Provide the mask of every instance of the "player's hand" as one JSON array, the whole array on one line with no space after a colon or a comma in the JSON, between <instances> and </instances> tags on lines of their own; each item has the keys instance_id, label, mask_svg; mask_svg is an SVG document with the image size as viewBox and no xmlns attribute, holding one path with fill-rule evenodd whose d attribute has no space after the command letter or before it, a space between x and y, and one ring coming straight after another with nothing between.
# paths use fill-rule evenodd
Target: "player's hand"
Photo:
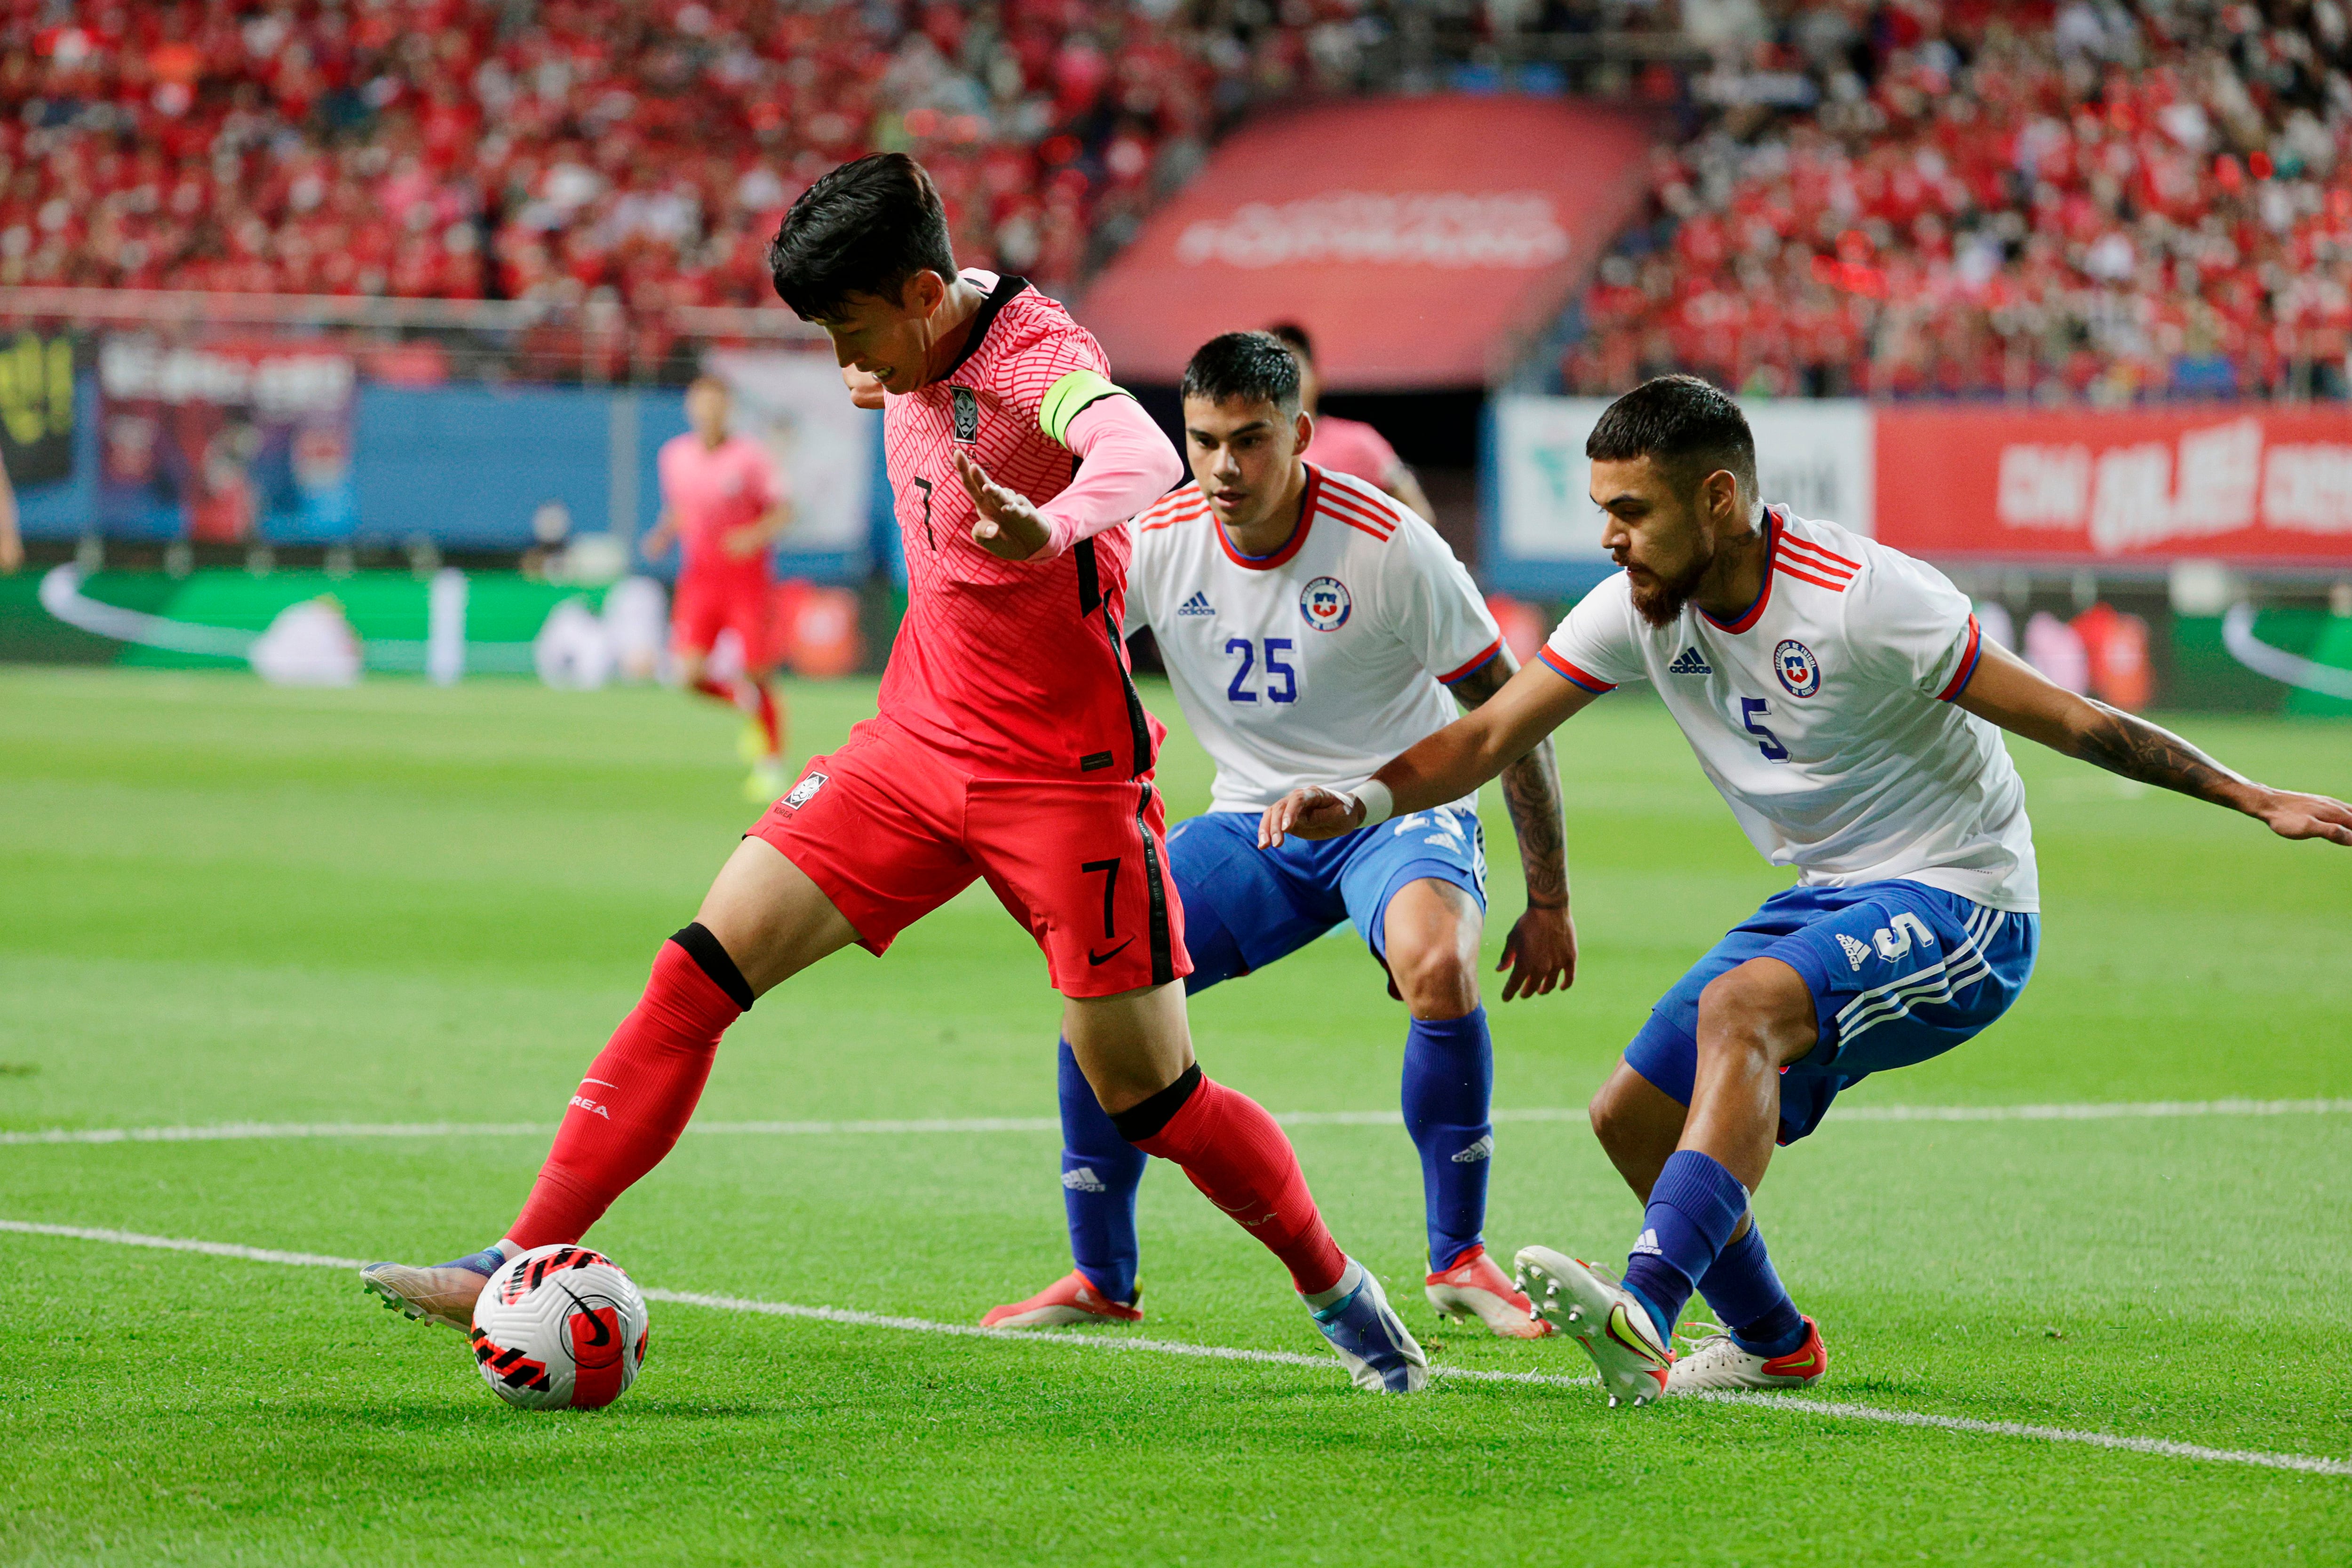
<instances>
[{"instance_id":1,"label":"player's hand","mask_svg":"<svg viewBox=\"0 0 2352 1568\"><path fill-rule=\"evenodd\" d=\"M23 550L20 538L15 532L0 532L0 575L14 574L23 564Z\"/></svg>"},{"instance_id":2,"label":"player's hand","mask_svg":"<svg viewBox=\"0 0 2352 1568\"><path fill-rule=\"evenodd\" d=\"M886 394L881 382L872 375L853 366L842 366L841 373L854 406L863 409L877 410L885 407Z\"/></svg>"},{"instance_id":3,"label":"player's hand","mask_svg":"<svg viewBox=\"0 0 2352 1568\"><path fill-rule=\"evenodd\" d=\"M739 559L747 559L758 553L767 542L763 530L756 525L749 525L728 531L721 538L721 550L730 558Z\"/></svg>"},{"instance_id":4,"label":"player's hand","mask_svg":"<svg viewBox=\"0 0 2352 1568\"><path fill-rule=\"evenodd\" d=\"M958 473L979 514L971 534L974 543L1001 559L1018 562L1032 558L1047 543L1051 534L1044 518L1028 498L992 481L968 454L960 450L955 455Z\"/></svg>"},{"instance_id":5,"label":"player's hand","mask_svg":"<svg viewBox=\"0 0 2352 1568\"><path fill-rule=\"evenodd\" d=\"M1567 989L1574 984L1578 950L1572 916L1567 905L1553 907L1530 905L1513 925L1505 944L1496 972L1510 971L1502 998L1506 1001Z\"/></svg>"},{"instance_id":6,"label":"player's hand","mask_svg":"<svg viewBox=\"0 0 2352 1568\"><path fill-rule=\"evenodd\" d=\"M1277 848L1290 833L1309 840L1328 840L1355 830L1362 821L1365 813L1362 802L1353 795L1308 785L1292 791L1263 812L1258 842L1261 849Z\"/></svg>"},{"instance_id":7,"label":"player's hand","mask_svg":"<svg viewBox=\"0 0 2352 1568\"><path fill-rule=\"evenodd\" d=\"M2329 797L2270 789L2262 804L2252 812L2280 836L2291 840L2321 839L2352 848L2352 805Z\"/></svg>"}]
</instances>

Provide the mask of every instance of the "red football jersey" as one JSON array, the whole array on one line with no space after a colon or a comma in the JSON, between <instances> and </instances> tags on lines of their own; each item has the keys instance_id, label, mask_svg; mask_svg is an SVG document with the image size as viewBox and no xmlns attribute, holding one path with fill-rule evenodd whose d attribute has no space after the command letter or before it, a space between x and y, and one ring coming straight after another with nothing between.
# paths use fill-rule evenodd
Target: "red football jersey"
<instances>
[{"instance_id":1,"label":"red football jersey","mask_svg":"<svg viewBox=\"0 0 2352 1568\"><path fill-rule=\"evenodd\" d=\"M1119 632L1131 540L1125 528L1111 528L1047 561L1006 562L971 541L977 511L955 469L954 452L969 452L995 481L1041 505L1061 492L1076 473L1076 456L1045 432L1040 409L1050 389L1076 371L1108 375L1103 350L1061 307L1016 277L967 273L990 291L956 363L915 392L885 399L887 466L908 568L910 598L880 686L880 713L982 778L1135 777L1150 771L1161 729L1135 695Z\"/></svg>"}]
</instances>

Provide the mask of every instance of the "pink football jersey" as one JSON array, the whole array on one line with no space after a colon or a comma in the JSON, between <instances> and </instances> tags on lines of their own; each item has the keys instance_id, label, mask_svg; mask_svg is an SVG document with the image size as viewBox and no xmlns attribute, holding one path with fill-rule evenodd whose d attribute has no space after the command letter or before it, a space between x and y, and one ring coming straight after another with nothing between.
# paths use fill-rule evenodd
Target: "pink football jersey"
<instances>
[{"instance_id":1,"label":"pink football jersey","mask_svg":"<svg viewBox=\"0 0 2352 1568\"><path fill-rule=\"evenodd\" d=\"M1111 528L1050 559L1013 562L994 557L970 538L978 514L955 468L954 453L966 452L997 482L1042 505L1071 482L1077 460L1045 430L1040 411L1049 391L1074 371L1108 373L1101 347L1061 307L1018 278L970 271L965 276L991 290L959 360L915 392L886 398L886 461L908 571L909 599L880 690L880 713L981 777L1134 777L1150 769L1160 731L1133 690L1119 630L1131 542L1126 528Z\"/></svg>"}]
</instances>

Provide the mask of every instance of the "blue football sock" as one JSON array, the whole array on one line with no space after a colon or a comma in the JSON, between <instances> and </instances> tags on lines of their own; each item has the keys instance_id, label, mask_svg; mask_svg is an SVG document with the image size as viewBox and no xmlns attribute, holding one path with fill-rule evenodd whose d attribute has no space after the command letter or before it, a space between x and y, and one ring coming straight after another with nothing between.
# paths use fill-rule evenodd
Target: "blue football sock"
<instances>
[{"instance_id":1,"label":"blue football sock","mask_svg":"<svg viewBox=\"0 0 2352 1568\"><path fill-rule=\"evenodd\" d=\"M1411 1021L1403 1059L1402 1102L1405 1124L1420 1154L1424 1177L1425 1213L1431 1271L1443 1271L1481 1240L1492 1150L1491 1123L1492 1051L1486 1013L1481 1006L1461 1019Z\"/></svg>"},{"instance_id":2,"label":"blue football sock","mask_svg":"<svg viewBox=\"0 0 2352 1568\"><path fill-rule=\"evenodd\" d=\"M1643 1230L1630 1258L1623 1282L1650 1311L1662 1337L1669 1336L1698 1280L1707 1273L1748 1207L1748 1193L1725 1166L1696 1150L1679 1150L1669 1157L1654 1186L1645 1211Z\"/></svg>"},{"instance_id":3,"label":"blue football sock","mask_svg":"<svg viewBox=\"0 0 2352 1568\"><path fill-rule=\"evenodd\" d=\"M1758 1226L1751 1223L1746 1234L1726 1245L1696 1286L1735 1342L1752 1353L1772 1358L1795 1350L1805 1341L1804 1322L1776 1273Z\"/></svg>"},{"instance_id":4,"label":"blue football sock","mask_svg":"<svg viewBox=\"0 0 2352 1568\"><path fill-rule=\"evenodd\" d=\"M1065 1146L1062 1156L1063 1183L1071 1248L1077 1269L1107 1300L1126 1304L1134 1299L1139 1254L1135 1216L1136 1194L1149 1156L1121 1137L1080 1071L1066 1040L1061 1040L1058 1054L1058 1092Z\"/></svg>"}]
</instances>

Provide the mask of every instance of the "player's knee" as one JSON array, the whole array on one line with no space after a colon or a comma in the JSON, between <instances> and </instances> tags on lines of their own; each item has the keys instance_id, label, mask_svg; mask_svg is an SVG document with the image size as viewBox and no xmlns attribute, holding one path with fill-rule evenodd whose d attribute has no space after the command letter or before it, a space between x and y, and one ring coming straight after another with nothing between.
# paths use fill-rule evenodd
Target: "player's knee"
<instances>
[{"instance_id":1,"label":"player's knee","mask_svg":"<svg viewBox=\"0 0 2352 1568\"><path fill-rule=\"evenodd\" d=\"M1474 956L1464 953L1454 941L1392 945L1387 958L1400 995L1414 1017L1431 1021L1467 1017L1480 1002Z\"/></svg>"}]
</instances>

